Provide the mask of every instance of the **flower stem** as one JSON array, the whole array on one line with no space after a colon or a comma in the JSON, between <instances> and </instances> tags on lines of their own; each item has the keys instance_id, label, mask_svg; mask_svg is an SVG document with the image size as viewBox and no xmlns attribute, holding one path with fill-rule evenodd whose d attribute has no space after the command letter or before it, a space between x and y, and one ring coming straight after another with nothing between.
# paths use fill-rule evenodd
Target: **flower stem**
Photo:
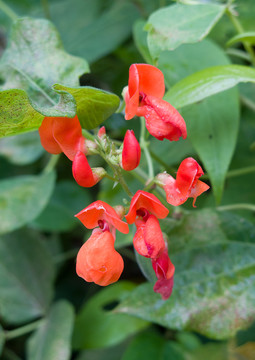
<instances>
[{"instance_id":1,"label":"flower stem","mask_svg":"<svg viewBox=\"0 0 255 360\"><path fill-rule=\"evenodd\" d=\"M154 177L154 171L153 164L148 148L148 144L150 144L146 141L145 140L145 122L143 118L140 118L141 129L140 138L140 144L141 148L144 152L146 159L148 167L148 174L149 180L153 179Z\"/></svg>"},{"instance_id":2,"label":"flower stem","mask_svg":"<svg viewBox=\"0 0 255 360\"><path fill-rule=\"evenodd\" d=\"M8 331L5 331L5 338L6 340L10 340L16 338L33 331L33 330L37 329L39 325L43 322L43 319L39 319L41 320L38 320L29 324L16 329Z\"/></svg>"},{"instance_id":3,"label":"flower stem","mask_svg":"<svg viewBox=\"0 0 255 360\"><path fill-rule=\"evenodd\" d=\"M55 167L60 157L60 153L59 155L51 155L50 159L45 167L43 171L43 173L48 173L52 171Z\"/></svg>"},{"instance_id":4,"label":"flower stem","mask_svg":"<svg viewBox=\"0 0 255 360\"><path fill-rule=\"evenodd\" d=\"M242 34L244 31L244 30L239 20L233 13L233 12L230 7L229 7L226 12L229 18L236 30L238 34ZM252 47L248 42L244 41L242 41L243 44L245 49L250 55L251 59L251 63L255 66L255 55Z\"/></svg>"},{"instance_id":5,"label":"flower stem","mask_svg":"<svg viewBox=\"0 0 255 360\"><path fill-rule=\"evenodd\" d=\"M254 211L255 213L255 205L251 204L243 203L239 203L241 204L234 204L230 205L220 206L216 208L218 211L222 211L235 210L245 210Z\"/></svg>"},{"instance_id":6,"label":"flower stem","mask_svg":"<svg viewBox=\"0 0 255 360\"><path fill-rule=\"evenodd\" d=\"M86 129L82 129L82 133L86 139L88 139L92 141L95 141L95 137L88 131Z\"/></svg>"},{"instance_id":7,"label":"flower stem","mask_svg":"<svg viewBox=\"0 0 255 360\"><path fill-rule=\"evenodd\" d=\"M0 1L0 10L2 10L12 21L16 21L19 18L15 12L7 5L1 0Z\"/></svg>"}]
</instances>

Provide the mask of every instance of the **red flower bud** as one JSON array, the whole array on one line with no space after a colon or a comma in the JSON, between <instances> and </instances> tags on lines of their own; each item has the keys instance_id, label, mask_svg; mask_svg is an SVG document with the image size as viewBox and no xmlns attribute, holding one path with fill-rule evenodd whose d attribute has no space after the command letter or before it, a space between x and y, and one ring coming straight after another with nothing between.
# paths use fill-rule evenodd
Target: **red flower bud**
<instances>
[{"instance_id":1,"label":"red flower bud","mask_svg":"<svg viewBox=\"0 0 255 360\"><path fill-rule=\"evenodd\" d=\"M145 209L151 214L155 215L157 218L162 219L166 217L168 215L169 211L157 198L156 196L150 193L140 190L138 190L131 200L130 208L128 214L125 216L128 223L131 224L135 222L137 214L138 209Z\"/></svg>"},{"instance_id":2,"label":"red flower bud","mask_svg":"<svg viewBox=\"0 0 255 360\"><path fill-rule=\"evenodd\" d=\"M97 284L102 286L106 286L117 281L122 273L124 266L123 260L121 256L114 248L114 239L112 234L108 231L103 231L96 229L90 237L84 244L79 251L77 257L76 270L77 274L85 280L89 282L93 282Z\"/></svg>"},{"instance_id":3,"label":"red flower bud","mask_svg":"<svg viewBox=\"0 0 255 360\"><path fill-rule=\"evenodd\" d=\"M102 126L99 130L97 136L100 138L106 134L106 130L104 126Z\"/></svg>"},{"instance_id":4,"label":"red flower bud","mask_svg":"<svg viewBox=\"0 0 255 360\"><path fill-rule=\"evenodd\" d=\"M103 168L93 168L92 170L85 155L80 151L78 151L75 156L73 162L72 168L73 176L76 181L80 186L87 187L91 187L98 183L104 176L106 172Z\"/></svg>"},{"instance_id":5,"label":"red flower bud","mask_svg":"<svg viewBox=\"0 0 255 360\"><path fill-rule=\"evenodd\" d=\"M133 130L127 130L127 131L124 138L122 156L122 168L127 171L130 171L134 169L139 165L140 161L141 153L141 149L139 143L136 138L134 134Z\"/></svg>"},{"instance_id":6,"label":"red flower bud","mask_svg":"<svg viewBox=\"0 0 255 360\"><path fill-rule=\"evenodd\" d=\"M109 205L103 201L99 200L94 202L77 214L75 215L83 224L86 228L91 229L97 227L100 220L105 221L112 226L121 232L127 234L129 230L127 223L123 222L120 218L117 212Z\"/></svg>"},{"instance_id":7,"label":"red flower bud","mask_svg":"<svg viewBox=\"0 0 255 360\"><path fill-rule=\"evenodd\" d=\"M134 247L139 254L145 257L156 258L163 252L165 248L165 244L164 240L159 223L157 219L154 215L150 215L147 220L147 221L142 224L138 227L133 240Z\"/></svg>"},{"instance_id":8,"label":"red flower bud","mask_svg":"<svg viewBox=\"0 0 255 360\"><path fill-rule=\"evenodd\" d=\"M167 200L171 205L176 206L183 204L189 197L194 197L193 205L195 208L195 202L197 197L210 188L207 184L197 179L203 175L203 171L197 162L192 158L190 157L184 160L183 160L177 172L176 181L173 177L166 173L158 174L157 178L162 185L166 193Z\"/></svg>"}]
</instances>

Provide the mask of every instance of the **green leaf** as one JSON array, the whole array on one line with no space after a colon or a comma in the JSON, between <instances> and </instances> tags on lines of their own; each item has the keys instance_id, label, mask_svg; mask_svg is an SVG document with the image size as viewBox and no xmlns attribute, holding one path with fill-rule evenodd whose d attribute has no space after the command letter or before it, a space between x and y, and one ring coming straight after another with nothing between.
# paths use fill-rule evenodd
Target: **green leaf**
<instances>
[{"instance_id":1,"label":"green leaf","mask_svg":"<svg viewBox=\"0 0 255 360\"><path fill-rule=\"evenodd\" d=\"M27 346L27 360L69 360L71 356L71 340L74 318L74 310L72 305L66 301L59 301L53 305L49 313L34 334L29 338Z\"/></svg>"},{"instance_id":2,"label":"green leaf","mask_svg":"<svg viewBox=\"0 0 255 360\"><path fill-rule=\"evenodd\" d=\"M90 87L80 87L72 88L57 84L52 88L63 95L63 94L67 93L72 95L75 100L77 108L77 114L82 127L86 129L92 129L98 126L109 117L118 109L120 101L118 96L108 92L94 88Z\"/></svg>"},{"instance_id":3,"label":"green leaf","mask_svg":"<svg viewBox=\"0 0 255 360\"><path fill-rule=\"evenodd\" d=\"M134 284L127 282L119 282L102 290L88 301L84 305L76 320L73 339L74 349L96 348L105 347L119 343L132 334L144 328L148 325L146 321L140 320L125 314L117 314L113 311L106 310L117 304L121 299L129 294L134 288Z\"/></svg>"},{"instance_id":4,"label":"green leaf","mask_svg":"<svg viewBox=\"0 0 255 360\"><path fill-rule=\"evenodd\" d=\"M226 5L214 4L203 4L193 5L175 4L158 10L152 14L149 18L145 28L148 32L148 44L150 52L153 58L158 58L161 52L165 50L173 50L182 44L187 43L194 43L200 41L206 36L221 17L226 9Z\"/></svg>"},{"instance_id":5,"label":"green leaf","mask_svg":"<svg viewBox=\"0 0 255 360\"><path fill-rule=\"evenodd\" d=\"M233 37L228 41L226 45L229 47L230 46L239 42L246 42L252 45L254 45L255 43L255 32L253 31L249 32L245 32L237 35Z\"/></svg>"},{"instance_id":6,"label":"green leaf","mask_svg":"<svg viewBox=\"0 0 255 360\"><path fill-rule=\"evenodd\" d=\"M185 329L195 331L211 338L221 340L234 336L237 330L244 328L251 324L255 317L254 303L255 299L255 279L254 275L255 265L255 248L254 244L236 242L231 241L206 246L202 248L195 248L172 255L172 261L176 266L175 285L171 298L166 301L161 300L159 295L154 293L151 284L144 284L138 287L122 301L116 311L136 316L173 329Z\"/></svg>"},{"instance_id":7,"label":"green leaf","mask_svg":"<svg viewBox=\"0 0 255 360\"><path fill-rule=\"evenodd\" d=\"M20 165L24 165L32 163L40 157L44 151L43 147L41 145L40 138L38 132L34 132L32 133L28 133L17 136L10 137L6 139L0 139L0 155L4 156L7 160L13 164Z\"/></svg>"},{"instance_id":8,"label":"green leaf","mask_svg":"<svg viewBox=\"0 0 255 360\"><path fill-rule=\"evenodd\" d=\"M0 326L0 354L1 356L4 345L5 341L5 336L4 331L1 325Z\"/></svg>"},{"instance_id":9,"label":"green leaf","mask_svg":"<svg viewBox=\"0 0 255 360\"><path fill-rule=\"evenodd\" d=\"M246 66L238 65L227 65L223 66L216 66L205 69L195 73L178 82L165 94L165 100L168 101L177 108L183 107L200 101L208 97L233 87L241 82L255 82L255 69Z\"/></svg>"},{"instance_id":10,"label":"green leaf","mask_svg":"<svg viewBox=\"0 0 255 360\"><path fill-rule=\"evenodd\" d=\"M52 172L38 176L23 176L7 179L0 181L0 209L1 213L0 234L12 231L28 223L37 217L44 208L48 202L54 187L55 179L55 173L53 172Z\"/></svg>"},{"instance_id":11,"label":"green leaf","mask_svg":"<svg viewBox=\"0 0 255 360\"><path fill-rule=\"evenodd\" d=\"M220 203L224 187L225 177L232 157L235 149L237 139L239 123L239 110L238 93L237 89L231 89L226 92L211 97L198 104L188 106L183 109L182 114L186 122L187 126L188 137L203 163L204 167L210 178L213 192L217 203Z\"/></svg>"},{"instance_id":12,"label":"green leaf","mask_svg":"<svg viewBox=\"0 0 255 360\"><path fill-rule=\"evenodd\" d=\"M11 324L19 324L36 318L42 315L46 312L52 297L54 270L52 258L48 250L37 234L23 230L6 235L0 237L0 313L3 320Z\"/></svg>"},{"instance_id":13,"label":"green leaf","mask_svg":"<svg viewBox=\"0 0 255 360\"><path fill-rule=\"evenodd\" d=\"M58 34L53 24L46 20L42 19L20 18L13 24L9 41L8 46L1 59L0 64L0 77L3 82L2 90L19 88L25 90L30 99L39 107L57 105L57 96L51 89L52 85L57 82L62 82L69 86L77 86L79 83L78 78L84 73L89 71L88 66L85 60L70 55L65 52Z\"/></svg>"},{"instance_id":14,"label":"green leaf","mask_svg":"<svg viewBox=\"0 0 255 360\"><path fill-rule=\"evenodd\" d=\"M133 35L135 44L140 53L148 64L153 64L153 60L151 56L148 48L147 39L147 34L144 30L145 22L146 24L145 20L140 19L136 21L133 27Z\"/></svg>"},{"instance_id":15,"label":"green leaf","mask_svg":"<svg viewBox=\"0 0 255 360\"><path fill-rule=\"evenodd\" d=\"M61 232L68 231L72 229L81 223L73 216L91 203L93 201L92 198L91 191L78 186L74 181L69 181L68 180L57 183L53 194L47 206L42 212L30 225L35 228L44 231L48 231Z\"/></svg>"}]
</instances>

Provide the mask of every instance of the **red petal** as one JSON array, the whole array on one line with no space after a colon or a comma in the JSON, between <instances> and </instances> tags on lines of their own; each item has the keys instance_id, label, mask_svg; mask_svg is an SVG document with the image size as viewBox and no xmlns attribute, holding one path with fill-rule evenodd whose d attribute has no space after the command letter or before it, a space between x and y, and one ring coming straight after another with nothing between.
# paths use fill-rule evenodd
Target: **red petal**
<instances>
[{"instance_id":1,"label":"red petal","mask_svg":"<svg viewBox=\"0 0 255 360\"><path fill-rule=\"evenodd\" d=\"M139 79L138 72L136 66L131 65L129 72L128 91L126 92L125 99L126 104L125 113L125 119L128 120L132 119L136 114L137 109L139 105Z\"/></svg>"},{"instance_id":2,"label":"red petal","mask_svg":"<svg viewBox=\"0 0 255 360\"><path fill-rule=\"evenodd\" d=\"M171 279L161 279L156 282L153 289L154 291L155 292L161 294L162 300L166 300L171 296L174 284L174 277L169 278Z\"/></svg>"},{"instance_id":3,"label":"red petal","mask_svg":"<svg viewBox=\"0 0 255 360\"><path fill-rule=\"evenodd\" d=\"M77 214L75 215L83 224L87 229L92 229L98 226L98 220L105 220L112 225L118 230L123 233L127 234L129 231L128 225L120 219L118 215L114 209L104 201L99 200L94 202Z\"/></svg>"},{"instance_id":4,"label":"red petal","mask_svg":"<svg viewBox=\"0 0 255 360\"><path fill-rule=\"evenodd\" d=\"M114 239L111 233L107 231L103 232L99 230L94 232L93 232L91 236L80 249L77 256L76 270L77 274L85 280L89 282L94 282L99 285L104 286L108 285L117 281L122 273L124 266L123 260L121 256L114 248Z\"/></svg>"},{"instance_id":5,"label":"red petal","mask_svg":"<svg viewBox=\"0 0 255 360\"><path fill-rule=\"evenodd\" d=\"M127 130L127 131L124 138L122 156L122 166L124 170L129 171L130 171L134 169L139 165L140 161L141 153L141 149L139 143L136 138L134 134L133 130Z\"/></svg>"},{"instance_id":6,"label":"red petal","mask_svg":"<svg viewBox=\"0 0 255 360\"><path fill-rule=\"evenodd\" d=\"M156 196L150 193L140 190L138 190L131 200L130 208L128 214L125 216L128 223L131 224L135 222L136 216L136 211L140 209L140 208L144 208L157 217L157 218L162 219L166 217L168 215L169 211L157 198Z\"/></svg>"},{"instance_id":7,"label":"red petal","mask_svg":"<svg viewBox=\"0 0 255 360\"><path fill-rule=\"evenodd\" d=\"M197 197L210 188L210 186L203 182L199 180L197 180L195 187L191 190L190 197L193 197L194 199L193 203L193 207L195 207L195 204Z\"/></svg>"},{"instance_id":8,"label":"red petal","mask_svg":"<svg viewBox=\"0 0 255 360\"><path fill-rule=\"evenodd\" d=\"M94 176L93 172L89 164L85 155L80 151L78 151L75 156L73 162L72 168L73 176L76 181L80 186L87 187L91 187L95 185L102 178L95 176Z\"/></svg>"},{"instance_id":9,"label":"red petal","mask_svg":"<svg viewBox=\"0 0 255 360\"><path fill-rule=\"evenodd\" d=\"M59 154L63 151L59 145L56 141L53 136L53 127L54 119L56 118L50 117L45 117L39 129L39 133L42 146L43 146L46 151L52 154Z\"/></svg>"},{"instance_id":10,"label":"red petal","mask_svg":"<svg viewBox=\"0 0 255 360\"><path fill-rule=\"evenodd\" d=\"M138 73L139 81L139 92L159 98L163 98L165 91L164 76L163 74L159 69L154 66L147 64L134 64L129 68L136 67Z\"/></svg>"},{"instance_id":11,"label":"red petal","mask_svg":"<svg viewBox=\"0 0 255 360\"><path fill-rule=\"evenodd\" d=\"M198 179L202 174L203 176L203 171L201 167L199 165L196 160L195 160L191 157L189 157L182 161L178 169L176 179L176 185L177 187L181 192L184 197L189 195L191 190L195 185Z\"/></svg>"}]
</instances>

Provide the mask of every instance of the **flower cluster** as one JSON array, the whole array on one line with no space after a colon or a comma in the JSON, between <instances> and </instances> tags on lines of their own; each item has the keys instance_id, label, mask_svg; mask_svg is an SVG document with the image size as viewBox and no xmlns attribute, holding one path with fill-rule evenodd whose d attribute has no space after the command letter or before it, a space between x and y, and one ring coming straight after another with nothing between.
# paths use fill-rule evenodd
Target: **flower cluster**
<instances>
[{"instance_id":1,"label":"flower cluster","mask_svg":"<svg viewBox=\"0 0 255 360\"><path fill-rule=\"evenodd\" d=\"M125 213L124 207L120 205L114 208L99 199L75 215L86 228L93 230L91 235L78 252L76 266L77 274L87 281L103 286L116 282L120 277L124 267L124 263L121 256L115 249L116 229L126 235L129 231L129 225L135 224L136 230L133 240L134 249L142 256L149 258L157 279L153 290L160 294L164 300L168 299L172 293L175 268L169 257L167 241L161 230L159 220L167 217L169 211L154 194L140 189L133 195L123 177L122 169L128 172L136 169L140 162L141 154L141 147L136 138L133 130L127 130L123 142L120 147L107 136L105 128L101 127L96 135L90 135L94 141L85 139L78 117L71 118L45 117L39 130L42 146L52 154L64 153L72 162L72 170L74 178L79 185L90 188L105 176L120 183L131 199L127 207L126 222L122 220ZM145 124L149 133L159 140L167 139L171 141L176 141L187 136L186 124L179 112L170 104L163 100L165 90L164 77L161 71L153 66L145 64L134 64L130 66L128 86L123 91L126 105L125 112L126 121L136 116L145 117ZM164 172L149 180L151 185L162 187L166 194L166 201L173 206L178 206L184 203L188 198L193 197L193 207L197 197L210 187L198 179L204 174L202 169L194 158L188 158L183 160L177 172L176 179ZM113 176L109 175L104 168L90 168L86 155L100 154L113 171Z\"/></svg>"}]
</instances>

